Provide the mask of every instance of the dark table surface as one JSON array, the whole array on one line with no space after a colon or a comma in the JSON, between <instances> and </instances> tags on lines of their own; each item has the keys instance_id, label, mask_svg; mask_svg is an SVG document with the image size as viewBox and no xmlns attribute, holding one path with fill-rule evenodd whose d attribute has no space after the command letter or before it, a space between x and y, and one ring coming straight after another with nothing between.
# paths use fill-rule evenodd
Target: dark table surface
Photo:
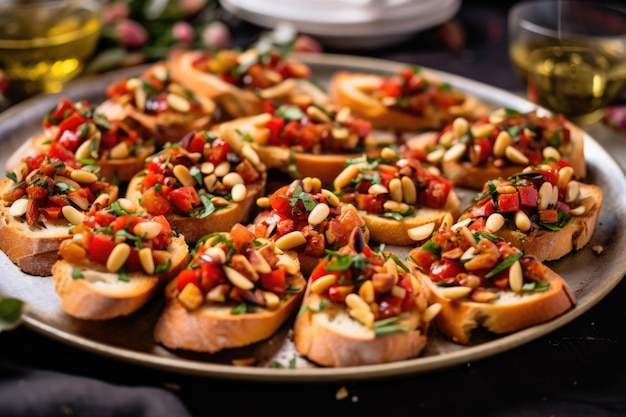
<instances>
[{"instance_id":1,"label":"dark table surface","mask_svg":"<svg viewBox=\"0 0 626 417\"><path fill-rule=\"evenodd\" d=\"M373 380L314 383L247 382L206 378L172 373L114 360L56 342L24 327L0 334L0 416L192 416L241 414L292 415L385 415L392 413L422 416L474 415L493 416L626 416L626 282L622 281L606 298L574 321L551 333L517 348L481 360L426 374ZM508 90L519 90L520 86L513 74L506 51L506 2L493 6L466 0L454 21L419 34L400 45L372 51L326 51L363 55L414 63L464 76ZM461 48L454 40L455 33L464 34ZM346 389L348 394L344 399L336 396L340 389Z\"/></svg>"}]
</instances>

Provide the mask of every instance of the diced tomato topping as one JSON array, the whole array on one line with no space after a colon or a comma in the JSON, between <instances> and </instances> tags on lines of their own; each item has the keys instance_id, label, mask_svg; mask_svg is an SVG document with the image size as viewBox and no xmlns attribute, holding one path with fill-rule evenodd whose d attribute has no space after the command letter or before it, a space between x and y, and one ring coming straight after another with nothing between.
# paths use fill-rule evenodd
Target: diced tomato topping
<instances>
[{"instance_id":1,"label":"diced tomato topping","mask_svg":"<svg viewBox=\"0 0 626 417\"><path fill-rule=\"evenodd\" d=\"M278 189L270 196L269 200L271 208L282 214L289 216L291 215L292 208L290 204L289 199L287 195L287 191L289 190L289 185L284 185Z\"/></svg>"},{"instance_id":2,"label":"diced tomato topping","mask_svg":"<svg viewBox=\"0 0 626 417\"><path fill-rule=\"evenodd\" d=\"M149 213L153 215L165 215L171 213L173 209L172 205L169 200L160 193L157 192L153 186L144 191L142 198L142 207Z\"/></svg>"},{"instance_id":3,"label":"diced tomato topping","mask_svg":"<svg viewBox=\"0 0 626 417\"><path fill-rule=\"evenodd\" d=\"M425 250L414 251L412 255L414 260L421 269L423 271L427 273L429 272L431 267L432 263L438 260L440 258L437 255Z\"/></svg>"},{"instance_id":4,"label":"diced tomato topping","mask_svg":"<svg viewBox=\"0 0 626 417\"><path fill-rule=\"evenodd\" d=\"M276 269L267 274L262 274L260 277L262 287L269 291L273 292L276 294L281 295L285 293L286 285L286 280L285 271L282 269Z\"/></svg>"},{"instance_id":5,"label":"diced tomato topping","mask_svg":"<svg viewBox=\"0 0 626 417\"><path fill-rule=\"evenodd\" d=\"M110 237L100 233L96 233L90 241L88 249L89 255L90 260L94 262L105 266L110 254L117 244L111 240Z\"/></svg>"},{"instance_id":6,"label":"diced tomato topping","mask_svg":"<svg viewBox=\"0 0 626 417\"><path fill-rule=\"evenodd\" d=\"M443 178L439 178L430 180L427 187L422 196L422 202L424 206L431 208L441 208L445 206L447 200L452 187L452 182Z\"/></svg>"},{"instance_id":7,"label":"diced tomato topping","mask_svg":"<svg viewBox=\"0 0 626 417\"><path fill-rule=\"evenodd\" d=\"M523 207L536 207L538 203L538 192L536 188L532 186L526 186L520 187L518 189L520 204Z\"/></svg>"},{"instance_id":8,"label":"diced tomato topping","mask_svg":"<svg viewBox=\"0 0 626 417\"><path fill-rule=\"evenodd\" d=\"M244 159L235 167L235 171L240 174L243 179L245 183L251 183L257 181L261 175L248 159Z\"/></svg>"},{"instance_id":9,"label":"diced tomato topping","mask_svg":"<svg viewBox=\"0 0 626 417\"><path fill-rule=\"evenodd\" d=\"M224 161L231 150L230 145L221 138L217 137L210 142L210 146L204 146L203 151L203 155L206 161L212 162L216 165Z\"/></svg>"},{"instance_id":10,"label":"diced tomato topping","mask_svg":"<svg viewBox=\"0 0 626 417\"><path fill-rule=\"evenodd\" d=\"M254 240L254 233L243 225L238 223L231 228L230 235L233 246L238 250L250 243Z\"/></svg>"},{"instance_id":11,"label":"diced tomato topping","mask_svg":"<svg viewBox=\"0 0 626 417\"><path fill-rule=\"evenodd\" d=\"M539 210L539 217L542 222L550 223L554 223L558 222L558 213L556 209L547 209L543 210Z\"/></svg>"},{"instance_id":12,"label":"diced tomato topping","mask_svg":"<svg viewBox=\"0 0 626 417\"><path fill-rule=\"evenodd\" d=\"M137 216L125 215L121 215L115 219L112 223L112 234L114 234L120 230L125 229L132 233L134 229L135 225L145 220Z\"/></svg>"},{"instance_id":13,"label":"diced tomato topping","mask_svg":"<svg viewBox=\"0 0 626 417\"><path fill-rule=\"evenodd\" d=\"M377 319L381 319L398 316L402 310L402 305L403 299L393 296L389 294L384 297L379 304L379 308L378 312Z\"/></svg>"},{"instance_id":14,"label":"diced tomato topping","mask_svg":"<svg viewBox=\"0 0 626 417\"><path fill-rule=\"evenodd\" d=\"M201 203L200 197L197 192L193 186L185 186L172 190L169 194L169 198L172 204L179 210L184 213L189 213L193 208Z\"/></svg>"},{"instance_id":15,"label":"diced tomato topping","mask_svg":"<svg viewBox=\"0 0 626 417\"><path fill-rule=\"evenodd\" d=\"M331 301L337 303L344 302L347 295L353 292L354 288L352 285L345 285L333 284L328 289L328 296Z\"/></svg>"},{"instance_id":16,"label":"diced tomato topping","mask_svg":"<svg viewBox=\"0 0 626 417\"><path fill-rule=\"evenodd\" d=\"M199 288L200 288L200 269L185 269L178 274L176 278L176 285L178 290L181 291L184 289L187 284L192 284Z\"/></svg>"},{"instance_id":17,"label":"diced tomato topping","mask_svg":"<svg viewBox=\"0 0 626 417\"><path fill-rule=\"evenodd\" d=\"M473 206L471 209L471 213L472 217L479 217L488 216L495 212L495 206L493 201L490 197L485 203L481 205Z\"/></svg>"},{"instance_id":18,"label":"diced tomato topping","mask_svg":"<svg viewBox=\"0 0 626 417\"><path fill-rule=\"evenodd\" d=\"M464 268L462 263L458 261L442 258L431 264L429 273L431 278L433 282L443 281L447 279L456 277L458 273L464 272Z\"/></svg>"},{"instance_id":19,"label":"diced tomato topping","mask_svg":"<svg viewBox=\"0 0 626 417\"><path fill-rule=\"evenodd\" d=\"M505 194L498 194L498 205L500 212L516 212L519 208L520 204L519 201L519 197L517 193L509 193Z\"/></svg>"},{"instance_id":20,"label":"diced tomato topping","mask_svg":"<svg viewBox=\"0 0 626 417\"><path fill-rule=\"evenodd\" d=\"M199 285L201 290L206 293L219 284L226 282L225 274L221 266L212 262L202 262L200 269Z\"/></svg>"}]
</instances>

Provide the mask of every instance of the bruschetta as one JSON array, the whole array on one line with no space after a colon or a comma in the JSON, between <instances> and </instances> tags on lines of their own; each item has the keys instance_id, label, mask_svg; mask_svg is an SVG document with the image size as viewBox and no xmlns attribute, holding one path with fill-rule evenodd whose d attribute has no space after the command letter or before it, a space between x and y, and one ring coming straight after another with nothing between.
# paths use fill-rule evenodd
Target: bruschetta
<instances>
[{"instance_id":1,"label":"bruschetta","mask_svg":"<svg viewBox=\"0 0 626 417\"><path fill-rule=\"evenodd\" d=\"M364 221L359 215L354 206L341 203L337 196L329 190L323 188L320 179L313 177L306 177L302 179L297 179L288 184L281 186L268 197L260 199L256 202L261 210L249 227L257 238L265 238L275 241L279 249L295 251L299 258L302 272L306 275L310 273L327 250L336 250L346 245L353 228L360 228L363 232L366 240L369 239L369 232Z\"/></svg>"},{"instance_id":2,"label":"bruschetta","mask_svg":"<svg viewBox=\"0 0 626 417\"><path fill-rule=\"evenodd\" d=\"M119 121L109 120L102 114L95 111L93 104L83 100L74 102L62 96L54 108L43 118L43 132L30 138L9 157L6 166L7 171L13 171L24 157L44 154L61 160L71 167L89 166L97 168L96 174L105 181L112 183L126 182L143 167L144 159L155 151L155 146L151 141L138 135L138 133Z\"/></svg>"},{"instance_id":3,"label":"bruschetta","mask_svg":"<svg viewBox=\"0 0 626 417\"><path fill-rule=\"evenodd\" d=\"M439 305L429 305L422 284L402 261L390 253L373 251L364 241L361 229L355 228L347 245L321 259L309 279L303 302L294 325L294 346L299 353L318 365L329 367L340 367L381 364L418 357L426 345L429 323L438 312Z\"/></svg>"},{"instance_id":4,"label":"bruschetta","mask_svg":"<svg viewBox=\"0 0 626 417\"><path fill-rule=\"evenodd\" d=\"M306 281L300 271L297 257L287 251L280 251L272 240L258 239L243 224L235 224L230 231L211 234L203 238L194 249L193 259L188 268L180 272L165 290L166 302L154 329L154 339L167 348L212 353L226 349L246 346L269 338L296 312L304 293Z\"/></svg>"},{"instance_id":5,"label":"bruschetta","mask_svg":"<svg viewBox=\"0 0 626 417\"><path fill-rule=\"evenodd\" d=\"M513 176L486 181L481 192L475 196L458 220L472 230L485 230L501 237L529 255L533 255L541 261L555 260L582 248L590 241L596 226L603 201L602 189L596 185L583 183L574 179L574 170L569 166L562 166L554 160L548 160L543 164L527 168Z\"/></svg>"},{"instance_id":6,"label":"bruschetta","mask_svg":"<svg viewBox=\"0 0 626 417\"><path fill-rule=\"evenodd\" d=\"M215 101L219 110L224 113L218 117L223 120L254 115L264 112L264 102L289 103L305 106L315 102L321 104L328 101L327 95L319 86L311 80L311 70L308 65L294 59L272 47L266 50L251 47L245 50L225 49L210 51L187 51L174 55L167 63L172 79L192 91L198 96L206 97Z\"/></svg>"},{"instance_id":7,"label":"bruschetta","mask_svg":"<svg viewBox=\"0 0 626 417\"><path fill-rule=\"evenodd\" d=\"M132 314L148 302L164 284L187 266L189 259L189 250L184 238L173 231L164 216L150 216L126 199L120 199L101 209L95 208L84 216L83 221L72 229L72 237L62 242L59 251L60 259L53 264L52 273L56 292L60 299L63 311L73 317L86 320L106 320Z\"/></svg>"},{"instance_id":8,"label":"bruschetta","mask_svg":"<svg viewBox=\"0 0 626 417\"><path fill-rule=\"evenodd\" d=\"M289 174L292 178L315 177L320 179L325 186L331 184L335 176L344 168L346 161L364 155L375 156L380 152L371 133L371 126L368 121L354 117L349 108L321 107L313 104L303 108L295 105L285 104L258 115L235 119L215 127L223 137L231 142L248 143L252 145L268 168L273 168Z\"/></svg>"},{"instance_id":9,"label":"bruschetta","mask_svg":"<svg viewBox=\"0 0 626 417\"><path fill-rule=\"evenodd\" d=\"M106 205L118 198L118 187L99 180L98 176L86 169L75 169L58 159L39 154L35 157L27 157L20 162L15 170L7 173L0 183L0 249L23 271L31 275L47 276L51 274L51 267L58 257L58 252L61 242L71 236L69 231L70 225L79 223L84 215L92 206Z\"/></svg>"},{"instance_id":10,"label":"bruschetta","mask_svg":"<svg viewBox=\"0 0 626 417\"><path fill-rule=\"evenodd\" d=\"M369 120L375 129L383 129L401 132L414 132L442 128L457 117L464 117L470 120L477 119L489 113L489 107L477 98L435 78L426 76L420 66L406 66L393 74L387 75L364 73L357 73L341 70L332 75L330 83L330 98L336 105L351 108L355 115Z\"/></svg>"},{"instance_id":11,"label":"bruschetta","mask_svg":"<svg viewBox=\"0 0 626 417\"><path fill-rule=\"evenodd\" d=\"M576 303L575 296L564 279L533 256L525 253L508 242L486 232L472 231L466 226L457 224L448 229L440 229L421 245L409 252L409 267L419 277L428 295L429 302L440 304L441 310L433 320L437 329L456 343L469 344L472 340L472 332L480 326L495 334L506 334L548 321L570 310Z\"/></svg>"},{"instance_id":12,"label":"bruschetta","mask_svg":"<svg viewBox=\"0 0 626 417\"><path fill-rule=\"evenodd\" d=\"M248 146L241 148L239 153L232 150L228 143L209 131L189 132L179 143L169 144L163 150L148 158L145 167L132 178L127 187L126 197L141 206L149 214L166 216L173 229L184 235L188 243L195 242L206 234L219 231L227 231L236 223L247 222L255 209L255 200L265 192L267 177L265 167L252 147Z\"/></svg>"},{"instance_id":13,"label":"bruschetta","mask_svg":"<svg viewBox=\"0 0 626 417\"><path fill-rule=\"evenodd\" d=\"M210 125L216 106L211 99L201 96L197 96L189 89L184 87L180 84L172 81L169 71L164 62L158 62L136 77L123 78L115 81L106 87L107 100L97 106L97 112L104 114L107 119L119 121L137 131L141 137L153 139L158 149L166 143L179 141L188 132L206 128Z\"/></svg>"},{"instance_id":14,"label":"bruschetta","mask_svg":"<svg viewBox=\"0 0 626 417\"><path fill-rule=\"evenodd\" d=\"M439 227L443 221L450 225L460 213L460 202L451 181L424 167L420 161L400 154L392 148L387 147L382 150L379 158L363 158L352 160L336 178L333 183L334 190L342 202L354 205L359 212L370 232L370 236L373 241L384 244L401 245L413 245L414 241L410 235L411 230L424 224L435 223Z\"/></svg>"},{"instance_id":15,"label":"bruschetta","mask_svg":"<svg viewBox=\"0 0 626 417\"><path fill-rule=\"evenodd\" d=\"M581 130L567 121L560 115L541 115L537 111L521 112L509 109L501 108L494 111L487 117L472 122L462 117L457 118L440 131L421 134L407 140L405 146L424 153L426 162L439 166L444 177L451 179L457 186L480 189L486 181L494 178L510 176L530 165L537 165L547 158L556 159L572 167L577 179L584 179L586 175L586 164L584 156L584 136Z\"/></svg>"}]
</instances>

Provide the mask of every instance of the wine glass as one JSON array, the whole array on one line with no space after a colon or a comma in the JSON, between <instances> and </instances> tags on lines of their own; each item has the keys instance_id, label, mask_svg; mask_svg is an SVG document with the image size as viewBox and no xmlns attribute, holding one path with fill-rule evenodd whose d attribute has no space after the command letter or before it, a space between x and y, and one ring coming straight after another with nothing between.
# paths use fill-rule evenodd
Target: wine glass
<instances>
[{"instance_id":1,"label":"wine glass","mask_svg":"<svg viewBox=\"0 0 626 417\"><path fill-rule=\"evenodd\" d=\"M602 115L604 108L619 96L626 86L626 10L619 5L608 3L593 3L576 0L530 0L514 4L509 11L508 22L509 48L510 59L516 73L526 89L530 100L556 113L561 113L578 124L587 124L598 120Z\"/></svg>"}]
</instances>

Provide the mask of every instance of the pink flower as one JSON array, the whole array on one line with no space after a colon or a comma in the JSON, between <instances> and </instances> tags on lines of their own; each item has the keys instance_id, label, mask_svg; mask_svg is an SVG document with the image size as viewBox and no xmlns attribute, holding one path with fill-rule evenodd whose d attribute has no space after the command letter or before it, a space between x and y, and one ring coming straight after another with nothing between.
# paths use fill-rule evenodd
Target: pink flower
<instances>
[{"instance_id":1,"label":"pink flower","mask_svg":"<svg viewBox=\"0 0 626 417\"><path fill-rule=\"evenodd\" d=\"M202 40L205 46L209 48L229 48L231 41L230 32L227 26L223 22L215 21L208 24L204 29L202 33Z\"/></svg>"},{"instance_id":2,"label":"pink flower","mask_svg":"<svg viewBox=\"0 0 626 417\"><path fill-rule=\"evenodd\" d=\"M120 1L116 1L111 3L107 5L103 11L103 23L106 25L111 24L119 20L126 18L130 15L130 8L128 3Z\"/></svg>"},{"instance_id":3,"label":"pink flower","mask_svg":"<svg viewBox=\"0 0 626 417\"><path fill-rule=\"evenodd\" d=\"M189 23L181 21L174 24L172 28L172 35L175 40L182 43L192 43L195 37L195 33L193 27Z\"/></svg>"},{"instance_id":4,"label":"pink flower","mask_svg":"<svg viewBox=\"0 0 626 417\"><path fill-rule=\"evenodd\" d=\"M148 35L146 29L139 23L133 20L127 18L120 20L116 27L116 34L121 45L128 48L137 48L145 45L148 39Z\"/></svg>"}]
</instances>

